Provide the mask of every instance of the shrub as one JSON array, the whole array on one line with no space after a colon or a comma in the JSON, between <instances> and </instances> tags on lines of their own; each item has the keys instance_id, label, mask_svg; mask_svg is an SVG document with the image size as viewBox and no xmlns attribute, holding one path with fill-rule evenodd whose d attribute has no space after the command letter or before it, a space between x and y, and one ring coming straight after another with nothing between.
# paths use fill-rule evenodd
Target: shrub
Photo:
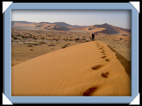
<instances>
[{"instance_id":1,"label":"shrub","mask_svg":"<svg viewBox=\"0 0 142 106\"><path fill-rule=\"evenodd\" d=\"M65 41L68 41L68 38L66 38Z\"/></svg>"},{"instance_id":2,"label":"shrub","mask_svg":"<svg viewBox=\"0 0 142 106\"><path fill-rule=\"evenodd\" d=\"M72 39L69 39L69 41L72 41Z\"/></svg>"},{"instance_id":3,"label":"shrub","mask_svg":"<svg viewBox=\"0 0 142 106\"><path fill-rule=\"evenodd\" d=\"M12 37L16 40L19 38L16 37Z\"/></svg>"},{"instance_id":4,"label":"shrub","mask_svg":"<svg viewBox=\"0 0 142 106\"><path fill-rule=\"evenodd\" d=\"M87 42L89 42L89 40L84 40Z\"/></svg>"},{"instance_id":5,"label":"shrub","mask_svg":"<svg viewBox=\"0 0 142 106\"><path fill-rule=\"evenodd\" d=\"M81 39L79 38L75 38L76 41Z\"/></svg>"},{"instance_id":6,"label":"shrub","mask_svg":"<svg viewBox=\"0 0 142 106\"><path fill-rule=\"evenodd\" d=\"M70 45L70 43L67 43L67 45Z\"/></svg>"},{"instance_id":7,"label":"shrub","mask_svg":"<svg viewBox=\"0 0 142 106\"><path fill-rule=\"evenodd\" d=\"M34 43L34 45L39 45L39 43Z\"/></svg>"},{"instance_id":8,"label":"shrub","mask_svg":"<svg viewBox=\"0 0 142 106\"><path fill-rule=\"evenodd\" d=\"M40 44L46 44L46 42L42 42L44 41L40 42L38 43Z\"/></svg>"},{"instance_id":9,"label":"shrub","mask_svg":"<svg viewBox=\"0 0 142 106\"><path fill-rule=\"evenodd\" d=\"M33 45L32 44L28 44L27 48L28 47L33 47Z\"/></svg>"},{"instance_id":10,"label":"shrub","mask_svg":"<svg viewBox=\"0 0 142 106\"><path fill-rule=\"evenodd\" d=\"M57 46L54 44L50 44L47 46Z\"/></svg>"},{"instance_id":11,"label":"shrub","mask_svg":"<svg viewBox=\"0 0 142 106\"><path fill-rule=\"evenodd\" d=\"M68 45L64 45L64 46L61 47L64 48L68 47Z\"/></svg>"},{"instance_id":12,"label":"shrub","mask_svg":"<svg viewBox=\"0 0 142 106\"><path fill-rule=\"evenodd\" d=\"M30 49L30 51L33 51L33 49Z\"/></svg>"},{"instance_id":13,"label":"shrub","mask_svg":"<svg viewBox=\"0 0 142 106\"><path fill-rule=\"evenodd\" d=\"M28 38L28 36L22 36L22 38Z\"/></svg>"},{"instance_id":14,"label":"shrub","mask_svg":"<svg viewBox=\"0 0 142 106\"><path fill-rule=\"evenodd\" d=\"M35 37L32 38L35 40L37 40L37 38Z\"/></svg>"},{"instance_id":15,"label":"shrub","mask_svg":"<svg viewBox=\"0 0 142 106\"><path fill-rule=\"evenodd\" d=\"M18 34L15 36L22 36L24 35Z\"/></svg>"}]
</instances>

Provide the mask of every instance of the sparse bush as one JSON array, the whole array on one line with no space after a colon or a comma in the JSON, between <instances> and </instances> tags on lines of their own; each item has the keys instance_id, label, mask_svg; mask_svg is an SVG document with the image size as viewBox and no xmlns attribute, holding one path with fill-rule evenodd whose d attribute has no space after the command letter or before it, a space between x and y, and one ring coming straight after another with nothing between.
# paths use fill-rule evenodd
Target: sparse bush
<instances>
[{"instance_id":1,"label":"sparse bush","mask_svg":"<svg viewBox=\"0 0 142 106\"><path fill-rule=\"evenodd\" d=\"M15 36L22 36L24 35L18 34Z\"/></svg>"},{"instance_id":2,"label":"sparse bush","mask_svg":"<svg viewBox=\"0 0 142 106\"><path fill-rule=\"evenodd\" d=\"M28 47L33 47L33 45L32 44L28 44L27 48Z\"/></svg>"},{"instance_id":3,"label":"sparse bush","mask_svg":"<svg viewBox=\"0 0 142 106\"><path fill-rule=\"evenodd\" d=\"M79 38L75 38L75 41L79 41L81 39Z\"/></svg>"},{"instance_id":4,"label":"sparse bush","mask_svg":"<svg viewBox=\"0 0 142 106\"><path fill-rule=\"evenodd\" d=\"M23 36L23 35L20 37L24 38L28 38L28 36Z\"/></svg>"},{"instance_id":5,"label":"sparse bush","mask_svg":"<svg viewBox=\"0 0 142 106\"><path fill-rule=\"evenodd\" d=\"M29 34L30 37L34 35L30 34Z\"/></svg>"},{"instance_id":6,"label":"sparse bush","mask_svg":"<svg viewBox=\"0 0 142 106\"><path fill-rule=\"evenodd\" d=\"M30 49L30 51L34 51L34 49Z\"/></svg>"},{"instance_id":7,"label":"sparse bush","mask_svg":"<svg viewBox=\"0 0 142 106\"><path fill-rule=\"evenodd\" d=\"M23 38L25 38L25 36L20 36Z\"/></svg>"},{"instance_id":8,"label":"sparse bush","mask_svg":"<svg viewBox=\"0 0 142 106\"><path fill-rule=\"evenodd\" d=\"M86 40L84 37L82 40Z\"/></svg>"},{"instance_id":9,"label":"sparse bush","mask_svg":"<svg viewBox=\"0 0 142 106\"><path fill-rule=\"evenodd\" d=\"M44 37L40 38L44 40Z\"/></svg>"},{"instance_id":10,"label":"sparse bush","mask_svg":"<svg viewBox=\"0 0 142 106\"><path fill-rule=\"evenodd\" d=\"M67 43L67 45L70 45L70 43Z\"/></svg>"},{"instance_id":11,"label":"sparse bush","mask_svg":"<svg viewBox=\"0 0 142 106\"><path fill-rule=\"evenodd\" d=\"M32 45L39 45L39 43L35 43Z\"/></svg>"},{"instance_id":12,"label":"sparse bush","mask_svg":"<svg viewBox=\"0 0 142 106\"><path fill-rule=\"evenodd\" d=\"M47 46L57 46L54 44L50 44Z\"/></svg>"},{"instance_id":13,"label":"sparse bush","mask_svg":"<svg viewBox=\"0 0 142 106\"><path fill-rule=\"evenodd\" d=\"M89 42L91 40L86 40L84 41Z\"/></svg>"},{"instance_id":14,"label":"sparse bush","mask_svg":"<svg viewBox=\"0 0 142 106\"><path fill-rule=\"evenodd\" d=\"M12 34L12 37L14 37L14 34Z\"/></svg>"},{"instance_id":15,"label":"sparse bush","mask_svg":"<svg viewBox=\"0 0 142 106\"><path fill-rule=\"evenodd\" d=\"M61 47L64 48L68 47L68 45L64 45L64 46Z\"/></svg>"},{"instance_id":16,"label":"sparse bush","mask_svg":"<svg viewBox=\"0 0 142 106\"><path fill-rule=\"evenodd\" d=\"M32 38L35 40L37 40L37 38L35 37Z\"/></svg>"},{"instance_id":17,"label":"sparse bush","mask_svg":"<svg viewBox=\"0 0 142 106\"><path fill-rule=\"evenodd\" d=\"M40 44L46 44L46 42L42 42L44 41L40 42L38 43Z\"/></svg>"},{"instance_id":18,"label":"sparse bush","mask_svg":"<svg viewBox=\"0 0 142 106\"><path fill-rule=\"evenodd\" d=\"M74 41L71 39L69 39L69 41Z\"/></svg>"},{"instance_id":19,"label":"sparse bush","mask_svg":"<svg viewBox=\"0 0 142 106\"><path fill-rule=\"evenodd\" d=\"M66 38L65 41L68 41L68 38Z\"/></svg>"},{"instance_id":20,"label":"sparse bush","mask_svg":"<svg viewBox=\"0 0 142 106\"><path fill-rule=\"evenodd\" d=\"M15 37L12 37L15 39L13 40L17 40L19 38Z\"/></svg>"}]
</instances>

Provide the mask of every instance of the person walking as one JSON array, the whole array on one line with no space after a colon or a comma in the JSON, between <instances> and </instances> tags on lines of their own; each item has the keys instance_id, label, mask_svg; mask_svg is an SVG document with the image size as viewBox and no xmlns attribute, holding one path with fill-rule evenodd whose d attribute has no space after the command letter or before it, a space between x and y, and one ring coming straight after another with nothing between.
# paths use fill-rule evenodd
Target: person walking
<instances>
[{"instance_id":1,"label":"person walking","mask_svg":"<svg viewBox=\"0 0 142 106\"><path fill-rule=\"evenodd\" d=\"M92 33L92 41L96 40L95 39L95 33Z\"/></svg>"}]
</instances>

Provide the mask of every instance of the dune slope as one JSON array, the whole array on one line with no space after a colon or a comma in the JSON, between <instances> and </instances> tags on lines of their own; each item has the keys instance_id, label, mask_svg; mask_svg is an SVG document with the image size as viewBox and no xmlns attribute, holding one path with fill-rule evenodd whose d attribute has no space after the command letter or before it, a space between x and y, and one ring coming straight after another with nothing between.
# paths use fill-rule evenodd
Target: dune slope
<instances>
[{"instance_id":1,"label":"dune slope","mask_svg":"<svg viewBox=\"0 0 142 106\"><path fill-rule=\"evenodd\" d=\"M43 55L38 57L19 64L15 66L12 67L12 96L129 96L131 95L130 90L131 92L130 85L130 80L128 76L125 71L124 67L121 64L117 59L115 53L110 50L105 43L103 43L99 41L92 41L94 42L90 42L81 44L63 49Z\"/></svg>"}]
</instances>

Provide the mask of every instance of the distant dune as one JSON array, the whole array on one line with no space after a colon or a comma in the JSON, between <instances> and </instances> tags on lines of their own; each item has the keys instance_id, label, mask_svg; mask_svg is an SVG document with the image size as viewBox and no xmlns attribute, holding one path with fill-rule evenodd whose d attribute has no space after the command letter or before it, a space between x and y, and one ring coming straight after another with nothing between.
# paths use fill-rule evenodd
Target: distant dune
<instances>
[{"instance_id":1,"label":"distant dune","mask_svg":"<svg viewBox=\"0 0 142 106\"><path fill-rule=\"evenodd\" d=\"M71 25L64 22L56 22L52 23L48 22L42 22L36 23L32 22L20 21L12 21L12 28L32 28L44 30L62 30L66 31L71 30L75 30L89 32L103 33L106 34L121 34L130 35L131 33L132 32L128 29L118 27L110 25L111 24L104 23L106 24L96 25L87 26Z\"/></svg>"},{"instance_id":2,"label":"distant dune","mask_svg":"<svg viewBox=\"0 0 142 106\"><path fill-rule=\"evenodd\" d=\"M12 96L130 96L131 94L131 85L130 79L125 70L117 58L115 53L111 50L109 48L105 43L98 41L94 41L92 42L84 43L73 46L43 55L27 61L19 64L12 67Z\"/></svg>"},{"instance_id":3,"label":"distant dune","mask_svg":"<svg viewBox=\"0 0 142 106\"><path fill-rule=\"evenodd\" d=\"M126 29L114 26L110 25L106 23L105 24L99 25L94 25L94 27L100 28L104 28L107 30L98 31L98 33L112 34L126 34L130 35L130 30L128 29Z\"/></svg>"}]
</instances>

